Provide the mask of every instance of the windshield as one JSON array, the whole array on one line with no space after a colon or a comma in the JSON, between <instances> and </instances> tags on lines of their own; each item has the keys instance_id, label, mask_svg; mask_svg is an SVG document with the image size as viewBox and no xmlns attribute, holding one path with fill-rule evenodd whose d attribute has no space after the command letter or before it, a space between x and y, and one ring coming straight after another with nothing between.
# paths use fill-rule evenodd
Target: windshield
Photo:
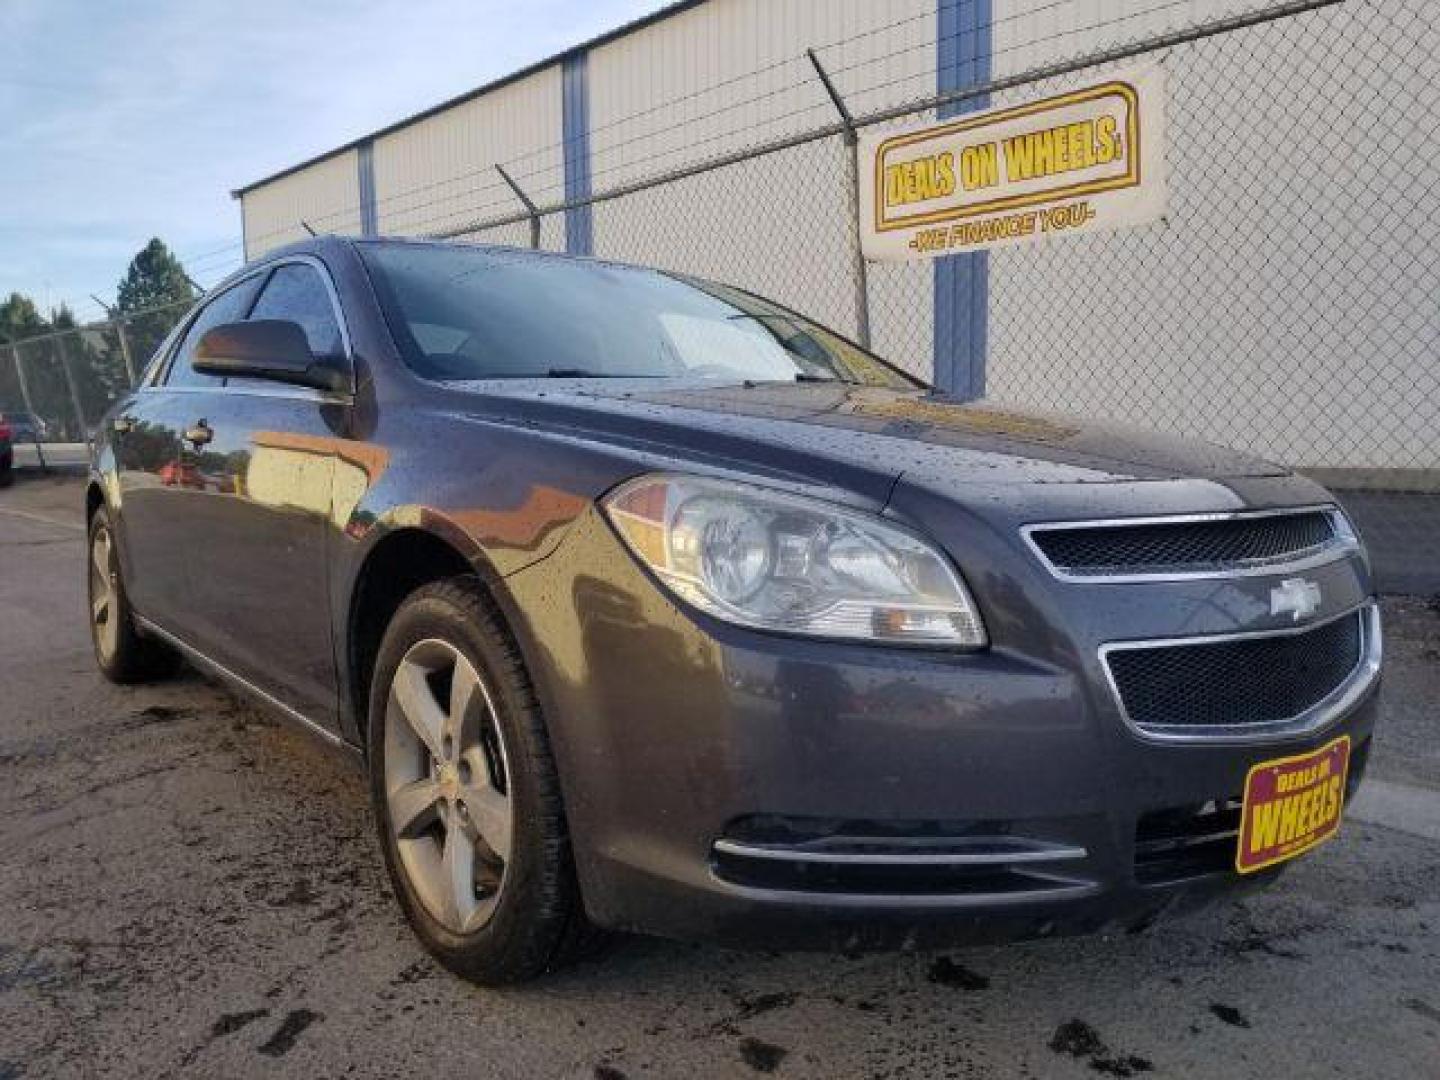
<instances>
[{"instance_id":1,"label":"windshield","mask_svg":"<svg viewBox=\"0 0 1440 1080\"><path fill-rule=\"evenodd\" d=\"M785 309L731 288L643 268L561 258L519 250L398 243L358 245L374 281L387 321L407 363L422 377L439 380L554 377L674 377L721 381L837 381L910 389L920 384L837 335Z\"/></svg>"}]
</instances>

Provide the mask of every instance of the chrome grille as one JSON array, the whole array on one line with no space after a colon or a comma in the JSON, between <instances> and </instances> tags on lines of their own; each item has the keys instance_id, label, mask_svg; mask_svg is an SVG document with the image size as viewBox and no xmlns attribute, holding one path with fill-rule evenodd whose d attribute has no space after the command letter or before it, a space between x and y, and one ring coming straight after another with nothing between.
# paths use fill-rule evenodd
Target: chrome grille
<instances>
[{"instance_id":1,"label":"chrome grille","mask_svg":"<svg viewBox=\"0 0 1440 1080\"><path fill-rule=\"evenodd\" d=\"M1346 688L1364 668L1378 668L1379 645L1372 607L1368 607L1302 631L1247 635L1216 640L1197 639L1107 646L1102 652L1114 690L1130 723L1142 732L1178 738L1268 733L1277 728L1302 726L1315 709Z\"/></svg>"},{"instance_id":2,"label":"chrome grille","mask_svg":"<svg viewBox=\"0 0 1440 1080\"><path fill-rule=\"evenodd\" d=\"M1026 531L1034 547L1055 573L1065 577L1084 578L1221 575L1259 570L1271 572L1284 565L1308 560L1353 543L1353 538L1334 510L1321 508L1279 513L1186 516L1178 518L1032 526Z\"/></svg>"}]
</instances>

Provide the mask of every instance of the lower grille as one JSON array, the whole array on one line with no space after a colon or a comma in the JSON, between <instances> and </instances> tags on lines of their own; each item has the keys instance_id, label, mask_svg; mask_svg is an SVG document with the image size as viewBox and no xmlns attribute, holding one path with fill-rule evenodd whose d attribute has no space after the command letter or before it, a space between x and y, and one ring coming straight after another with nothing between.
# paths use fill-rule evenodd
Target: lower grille
<instances>
[{"instance_id":1,"label":"lower grille","mask_svg":"<svg viewBox=\"0 0 1440 1080\"><path fill-rule=\"evenodd\" d=\"M1018 897L1039 893L1081 894L1093 891L1095 883L1075 873L1087 857L1086 848L1009 834L1002 823L866 822L757 816L736 821L714 845L711 862L717 876L734 884L777 891L884 896Z\"/></svg>"},{"instance_id":2,"label":"lower grille","mask_svg":"<svg viewBox=\"0 0 1440 1080\"><path fill-rule=\"evenodd\" d=\"M1233 871L1241 816L1241 799L1237 796L1193 806L1178 807L1146 814L1137 823L1135 846L1135 874L1137 882L1147 885L1170 884L1205 875Z\"/></svg>"},{"instance_id":3,"label":"lower grille","mask_svg":"<svg viewBox=\"0 0 1440 1080\"><path fill-rule=\"evenodd\" d=\"M1360 668L1366 653L1368 608L1303 631L1223 639L1113 645L1104 649L1104 658L1117 695L1130 722L1140 730L1160 734L1223 733L1293 724L1342 688Z\"/></svg>"}]
</instances>

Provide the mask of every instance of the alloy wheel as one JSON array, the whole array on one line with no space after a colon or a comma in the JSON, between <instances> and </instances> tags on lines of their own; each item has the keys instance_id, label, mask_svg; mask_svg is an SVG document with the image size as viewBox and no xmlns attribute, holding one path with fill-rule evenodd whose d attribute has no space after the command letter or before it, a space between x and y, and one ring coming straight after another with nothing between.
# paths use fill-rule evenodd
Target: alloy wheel
<instances>
[{"instance_id":1,"label":"alloy wheel","mask_svg":"<svg viewBox=\"0 0 1440 1080\"><path fill-rule=\"evenodd\" d=\"M118 621L116 576L113 543L109 527L101 526L95 530L91 544L89 578L89 594L93 637L103 660L108 661L114 657L118 643L119 625Z\"/></svg>"},{"instance_id":2,"label":"alloy wheel","mask_svg":"<svg viewBox=\"0 0 1440 1080\"><path fill-rule=\"evenodd\" d=\"M425 639L410 647L396 668L388 693L385 732L384 780L391 829L405 874L428 914L453 934L470 934L490 921L501 894L514 838L513 803L504 738L491 694L471 661L446 641Z\"/></svg>"}]
</instances>

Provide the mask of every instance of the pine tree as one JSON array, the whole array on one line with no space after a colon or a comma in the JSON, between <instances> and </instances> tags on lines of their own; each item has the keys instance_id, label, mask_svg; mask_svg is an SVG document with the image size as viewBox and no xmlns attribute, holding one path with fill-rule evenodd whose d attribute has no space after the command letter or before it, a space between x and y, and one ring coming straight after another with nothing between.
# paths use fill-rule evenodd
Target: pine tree
<instances>
[{"instance_id":1,"label":"pine tree","mask_svg":"<svg viewBox=\"0 0 1440 1080\"><path fill-rule=\"evenodd\" d=\"M118 287L117 306L122 313L133 313L163 306L187 304L195 299L195 293L180 261L159 238L153 238L133 259Z\"/></svg>"},{"instance_id":2,"label":"pine tree","mask_svg":"<svg viewBox=\"0 0 1440 1080\"><path fill-rule=\"evenodd\" d=\"M0 413L16 413L24 410L25 404L11 350L7 346L12 343L41 332L43 328L43 322L33 301L19 293L12 292L0 305Z\"/></svg>"},{"instance_id":3,"label":"pine tree","mask_svg":"<svg viewBox=\"0 0 1440 1080\"><path fill-rule=\"evenodd\" d=\"M117 289L117 308L125 317L125 329L132 356L138 368L143 367L171 329L185 313L197 296L179 260L160 239L154 238L134 257Z\"/></svg>"},{"instance_id":4,"label":"pine tree","mask_svg":"<svg viewBox=\"0 0 1440 1080\"><path fill-rule=\"evenodd\" d=\"M13 291L0 305L0 335L6 342L13 342L45 331L46 325L33 301L28 297Z\"/></svg>"}]
</instances>

